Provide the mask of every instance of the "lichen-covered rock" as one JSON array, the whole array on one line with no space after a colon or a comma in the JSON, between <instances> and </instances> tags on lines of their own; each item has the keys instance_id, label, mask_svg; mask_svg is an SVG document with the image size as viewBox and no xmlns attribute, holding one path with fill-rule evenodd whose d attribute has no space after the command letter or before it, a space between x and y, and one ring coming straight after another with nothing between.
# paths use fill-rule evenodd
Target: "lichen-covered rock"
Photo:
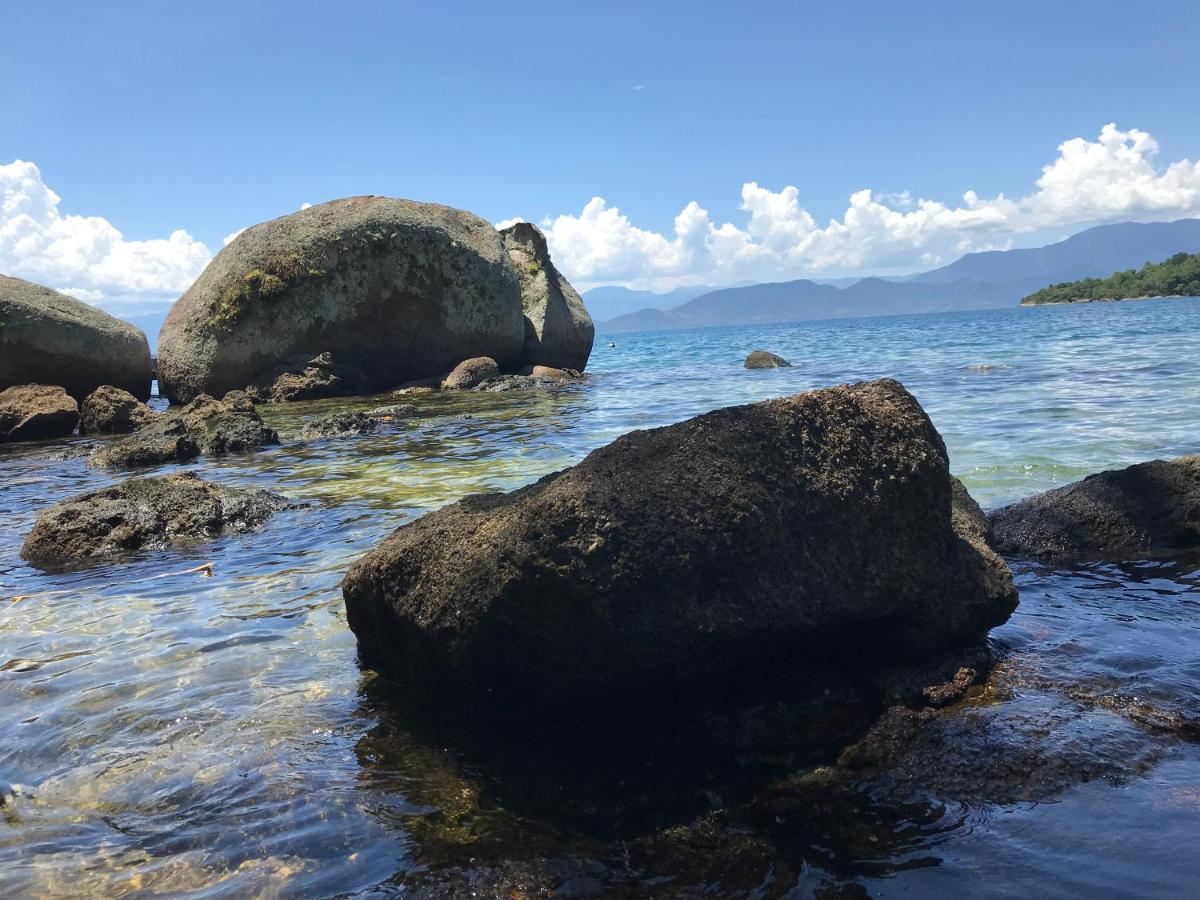
<instances>
[{"instance_id":1,"label":"lichen-covered rock","mask_svg":"<svg viewBox=\"0 0 1200 900\"><path fill-rule=\"evenodd\" d=\"M32 382L61 386L79 402L101 385L112 385L128 391L143 401L151 395L151 359L146 336L134 326L119 320L88 304L39 285L0 274L0 389Z\"/></svg>"},{"instance_id":2,"label":"lichen-covered rock","mask_svg":"<svg viewBox=\"0 0 1200 900\"><path fill-rule=\"evenodd\" d=\"M255 528L277 511L292 505L285 497L266 491L235 488L209 483L189 473L127 480L119 485L80 495L51 507L41 515L22 546L21 556L38 567L51 569L144 549L156 549L214 539L225 532L242 532Z\"/></svg>"},{"instance_id":3,"label":"lichen-covered rock","mask_svg":"<svg viewBox=\"0 0 1200 900\"><path fill-rule=\"evenodd\" d=\"M218 456L249 451L280 442L277 433L264 423L248 396L242 392L231 392L221 401L203 394L184 406L160 415L137 432L120 442L99 448L88 460L91 465L103 468L137 466L186 461L202 453Z\"/></svg>"},{"instance_id":4,"label":"lichen-covered rock","mask_svg":"<svg viewBox=\"0 0 1200 900\"><path fill-rule=\"evenodd\" d=\"M134 432L154 419L155 413L130 393L122 389L105 384L89 394L80 406L80 434L97 434L101 433L120 434Z\"/></svg>"},{"instance_id":5,"label":"lichen-covered rock","mask_svg":"<svg viewBox=\"0 0 1200 900\"><path fill-rule=\"evenodd\" d=\"M759 349L751 352L747 357L743 366L748 369L764 369L792 367L792 363L782 357L768 351Z\"/></svg>"},{"instance_id":6,"label":"lichen-covered rock","mask_svg":"<svg viewBox=\"0 0 1200 900\"><path fill-rule=\"evenodd\" d=\"M488 357L479 357L461 361L443 380L440 386L442 390L469 390L475 388L486 381L499 376L500 372L497 362L493 359Z\"/></svg>"},{"instance_id":7,"label":"lichen-covered rock","mask_svg":"<svg viewBox=\"0 0 1200 900\"><path fill-rule=\"evenodd\" d=\"M551 262L544 235L533 224L522 222L500 231L506 247L520 279L525 327L524 359L527 364L581 370L586 367L594 343L594 325L581 297Z\"/></svg>"},{"instance_id":8,"label":"lichen-covered rock","mask_svg":"<svg viewBox=\"0 0 1200 900\"><path fill-rule=\"evenodd\" d=\"M1119 470L1102 472L1070 485L1033 496L991 513L990 522L994 546L1002 553L1051 559L1060 558L1113 559L1134 557L1153 552L1192 550L1200 548L1200 454L1171 460L1155 460Z\"/></svg>"},{"instance_id":9,"label":"lichen-covered rock","mask_svg":"<svg viewBox=\"0 0 1200 900\"><path fill-rule=\"evenodd\" d=\"M219 396L245 386L298 355L328 352L340 363L361 372L364 392L388 390L407 380L446 372L460 360L486 354L506 365L519 361L525 337L520 285L501 236L489 223L467 212L436 205L382 197L364 196L328 202L247 229L220 252L173 308L160 334L158 359L162 392L174 401L187 402L202 392Z\"/></svg>"},{"instance_id":10,"label":"lichen-covered rock","mask_svg":"<svg viewBox=\"0 0 1200 900\"><path fill-rule=\"evenodd\" d=\"M417 697L548 709L600 697L669 701L690 684L793 664L815 669L852 658L864 677L888 664L978 641L1014 609L1017 597L1005 564L953 529L951 481L943 442L915 399L891 380L807 392L793 397L716 411L669 427L631 433L590 454L582 463L508 495L472 496L400 528L355 565L342 583L348 616L364 664L402 682Z\"/></svg>"},{"instance_id":11,"label":"lichen-covered rock","mask_svg":"<svg viewBox=\"0 0 1200 900\"><path fill-rule=\"evenodd\" d=\"M34 384L6 388L0 392L0 441L19 441L51 439L72 435L79 421L78 403L62 387Z\"/></svg>"}]
</instances>

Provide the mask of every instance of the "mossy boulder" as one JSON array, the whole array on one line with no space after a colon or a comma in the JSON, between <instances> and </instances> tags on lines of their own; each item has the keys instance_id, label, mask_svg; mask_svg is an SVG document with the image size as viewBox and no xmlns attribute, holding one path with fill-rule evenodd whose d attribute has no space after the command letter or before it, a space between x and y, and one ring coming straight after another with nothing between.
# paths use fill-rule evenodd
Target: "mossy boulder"
<instances>
[{"instance_id":1,"label":"mossy boulder","mask_svg":"<svg viewBox=\"0 0 1200 900\"><path fill-rule=\"evenodd\" d=\"M80 434L96 434L100 433L117 434L133 432L155 419L155 412L127 391L108 385L97 388L85 399L80 408Z\"/></svg>"},{"instance_id":2,"label":"mossy boulder","mask_svg":"<svg viewBox=\"0 0 1200 900\"><path fill-rule=\"evenodd\" d=\"M786 368L792 367L792 363L783 357L766 350L757 349L748 354L743 366L748 369L763 369Z\"/></svg>"},{"instance_id":3,"label":"mossy boulder","mask_svg":"<svg viewBox=\"0 0 1200 900\"><path fill-rule=\"evenodd\" d=\"M0 274L0 388L33 383L61 386L79 402L101 385L111 385L127 391L143 401L151 395L151 359L146 336L134 326L119 320L88 304L39 285Z\"/></svg>"},{"instance_id":4,"label":"mossy boulder","mask_svg":"<svg viewBox=\"0 0 1200 900\"><path fill-rule=\"evenodd\" d=\"M408 380L447 372L462 359L487 355L504 365L518 365L526 341L521 285L501 235L489 223L467 212L437 205L375 196L362 196L324 203L247 229L221 251L171 311L160 334L158 359L162 392L174 401L187 402L202 392L218 396L254 383L292 358L324 352L362 376L355 389L363 393L389 390Z\"/></svg>"}]
</instances>

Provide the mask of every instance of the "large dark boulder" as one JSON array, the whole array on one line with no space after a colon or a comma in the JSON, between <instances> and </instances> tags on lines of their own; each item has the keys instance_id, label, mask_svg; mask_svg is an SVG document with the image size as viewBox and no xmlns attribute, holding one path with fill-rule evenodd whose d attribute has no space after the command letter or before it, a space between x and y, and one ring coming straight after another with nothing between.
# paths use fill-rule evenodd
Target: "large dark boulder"
<instances>
[{"instance_id":1,"label":"large dark boulder","mask_svg":"<svg viewBox=\"0 0 1200 900\"><path fill-rule=\"evenodd\" d=\"M792 367L792 363L786 359L771 352L759 349L755 349L749 354L744 362L744 367L748 369L768 369Z\"/></svg>"},{"instance_id":2,"label":"large dark boulder","mask_svg":"<svg viewBox=\"0 0 1200 900\"><path fill-rule=\"evenodd\" d=\"M41 515L22 546L21 556L36 566L51 569L135 551L212 540L226 532L243 532L255 528L277 511L292 505L285 497L267 491L243 489L208 483L189 473L128 480L118 485L77 496L51 507Z\"/></svg>"},{"instance_id":3,"label":"large dark boulder","mask_svg":"<svg viewBox=\"0 0 1200 900\"><path fill-rule=\"evenodd\" d=\"M521 222L501 231L506 248L520 278L525 328L524 362L528 365L539 365L558 368L584 370L591 352L594 339L594 325L581 297L551 262L545 238L541 231L529 223Z\"/></svg>"},{"instance_id":4,"label":"large dark boulder","mask_svg":"<svg viewBox=\"0 0 1200 900\"><path fill-rule=\"evenodd\" d=\"M98 468L131 467L190 460L202 453L214 456L242 453L279 443L278 433L264 423L250 398L244 392L231 392L219 401L206 395L200 395L184 406L160 415L132 435L117 443L99 448L90 456L89 463Z\"/></svg>"},{"instance_id":5,"label":"large dark boulder","mask_svg":"<svg viewBox=\"0 0 1200 900\"><path fill-rule=\"evenodd\" d=\"M973 535L959 535L952 524L952 487L944 445L925 413L900 384L888 380L837 387L713 412L669 427L631 433L590 454L582 463L511 494L472 496L398 529L352 568L342 583L349 623L356 634L362 663L402 683L413 696L524 710L561 707L592 697L671 698L691 684L783 667L818 669L852 660L857 674L979 640L1013 611L1017 598L1006 565Z\"/></svg>"},{"instance_id":6,"label":"large dark boulder","mask_svg":"<svg viewBox=\"0 0 1200 900\"><path fill-rule=\"evenodd\" d=\"M68 436L73 433L79 421L79 408L75 400L62 387L34 384L0 389L0 442L50 439Z\"/></svg>"},{"instance_id":7,"label":"large dark boulder","mask_svg":"<svg viewBox=\"0 0 1200 900\"><path fill-rule=\"evenodd\" d=\"M155 419L155 412L127 391L105 384L89 394L80 407L80 434L110 433L117 434L133 432Z\"/></svg>"},{"instance_id":8,"label":"large dark boulder","mask_svg":"<svg viewBox=\"0 0 1200 900\"><path fill-rule=\"evenodd\" d=\"M1100 559L1130 558L1154 552L1200 549L1200 454L1172 460L1155 460L1119 470L1102 472L1070 485L1033 496L993 512L990 518L993 544L1001 553L1051 559L1073 558Z\"/></svg>"},{"instance_id":9,"label":"large dark boulder","mask_svg":"<svg viewBox=\"0 0 1200 900\"><path fill-rule=\"evenodd\" d=\"M0 389L32 382L61 386L79 402L101 385L112 385L123 389L144 400L151 395L151 359L146 336L134 326L119 320L88 304L39 285L0 274Z\"/></svg>"},{"instance_id":10,"label":"large dark boulder","mask_svg":"<svg viewBox=\"0 0 1200 900\"><path fill-rule=\"evenodd\" d=\"M299 355L325 353L361 374L364 392L388 390L407 380L446 372L464 358L487 355L506 365L519 361L525 338L520 284L500 234L487 222L467 212L437 205L373 196L330 201L247 229L223 249L173 308L160 333L158 357L162 391L174 401L187 402L202 392L218 396L247 386Z\"/></svg>"}]
</instances>

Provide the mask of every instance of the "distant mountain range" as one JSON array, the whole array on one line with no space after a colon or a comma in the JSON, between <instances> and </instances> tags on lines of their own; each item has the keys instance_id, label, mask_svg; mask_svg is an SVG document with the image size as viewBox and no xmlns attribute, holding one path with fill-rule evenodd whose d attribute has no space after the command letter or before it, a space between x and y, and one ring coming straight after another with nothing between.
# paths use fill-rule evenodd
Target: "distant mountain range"
<instances>
[{"instance_id":1,"label":"distant mountain range","mask_svg":"<svg viewBox=\"0 0 1200 900\"><path fill-rule=\"evenodd\" d=\"M747 324L759 324L846 317L955 311L1016 305L1023 297L1049 284L1089 277L1103 277L1122 269L1139 268L1147 261L1161 261L1179 252L1200 252L1200 218L1160 223L1124 223L1093 227L1060 242L1038 248L970 253L950 265L902 279L864 278L844 286L807 280L753 285L713 290L673 306L668 303L648 304L640 310L608 319L593 308L591 298L598 288L583 295L601 332L670 329ZM665 299L672 295L650 295Z\"/></svg>"}]
</instances>

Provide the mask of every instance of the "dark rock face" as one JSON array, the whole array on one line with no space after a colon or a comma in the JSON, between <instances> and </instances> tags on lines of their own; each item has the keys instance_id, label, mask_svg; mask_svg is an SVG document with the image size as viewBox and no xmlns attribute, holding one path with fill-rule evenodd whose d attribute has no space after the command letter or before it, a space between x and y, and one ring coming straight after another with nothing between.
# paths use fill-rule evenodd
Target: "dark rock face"
<instances>
[{"instance_id":1,"label":"dark rock face","mask_svg":"<svg viewBox=\"0 0 1200 900\"><path fill-rule=\"evenodd\" d=\"M172 310L160 334L158 359L163 393L174 401L187 402L201 393L220 395L246 386L298 355L328 351L336 360L361 372L366 392L387 390L407 380L447 371L461 360L486 354L506 365L519 361L525 337L520 285L501 236L489 223L469 213L441 206L365 195L326 203L248 229L222 250Z\"/></svg>"},{"instance_id":2,"label":"dark rock face","mask_svg":"<svg viewBox=\"0 0 1200 900\"><path fill-rule=\"evenodd\" d=\"M1036 495L992 513L990 520L994 546L1002 553L1051 559L1071 557L1101 559L1129 558L1155 551L1183 550L1200 548L1200 454L1167 461L1157 460L1114 471L1103 472L1062 488Z\"/></svg>"},{"instance_id":3,"label":"dark rock face","mask_svg":"<svg viewBox=\"0 0 1200 900\"><path fill-rule=\"evenodd\" d=\"M309 354L303 354L278 367L249 385L247 392L253 398L281 402L319 399L363 393L367 388L367 380L355 367L336 363L330 353L324 352L310 358Z\"/></svg>"},{"instance_id":4,"label":"dark rock face","mask_svg":"<svg viewBox=\"0 0 1200 900\"><path fill-rule=\"evenodd\" d=\"M39 518L22 547L21 556L38 567L50 569L113 556L141 549L156 549L214 539L225 532L243 532L255 528L274 513L291 505L286 498L268 491L239 489L208 483L189 473L129 480L121 484L75 497L47 509Z\"/></svg>"},{"instance_id":5,"label":"dark rock face","mask_svg":"<svg viewBox=\"0 0 1200 900\"><path fill-rule=\"evenodd\" d=\"M166 412L128 438L116 444L98 449L90 459L90 465L106 468L147 465L192 459L201 453L218 456L249 451L280 442L277 433L263 422L249 397L242 392L230 392L221 402L203 394L182 408Z\"/></svg>"},{"instance_id":6,"label":"dark rock face","mask_svg":"<svg viewBox=\"0 0 1200 900\"><path fill-rule=\"evenodd\" d=\"M113 434L134 432L154 419L156 413L127 391L106 384L96 389L82 402L80 414L80 434L108 433Z\"/></svg>"},{"instance_id":7,"label":"dark rock face","mask_svg":"<svg viewBox=\"0 0 1200 900\"><path fill-rule=\"evenodd\" d=\"M955 532L952 523L952 489L943 442L917 402L895 381L879 381L815 391L780 400L719 410L673 426L628 434L570 468L508 495L473 496L398 529L350 570L342 587L363 663L401 682L414 695L492 705L511 700L523 708L560 708L591 697L664 698L667 704L690 684L782 664L815 669L852 656L864 672L979 640L1015 609L1016 595L1006 565L986 548Z\"/></svg>"},{"instance_id":8,"label":"dark rock face","mask_svg":"<svg viewBox=\"0 0 1200 900\"><path fill-rule=\"evenodd\" d=\"M531 223L518 223L500 232L520 280L525 327L524 361L528 364L580 370L585 369L594 341L594 325L581 297L551 262L544 235Z\"/></svg>"},{"instance_id":9,"label":"dark rock face","mask_svg":"<svg viewBox=\"0 0 1200 900\"><path fill-rule=\"evenodd\" d=\"M0 441L18 441L51 439L72 435L79 421L79 411L77 402L61 387L33 384L10 387L0 391Z\"/></svg>"},{"instance_id":10,"label":"dark rock face","mask_svg":"<svg viewBox=\"0 0 1200 900\"><path fill-rule=\"evenodd\" d=\"M473 390L488 393L496 393L517 390L558 389L585 381L584 375L576 371L537 366L523 370L527 374L503 375L486 381L476 386Z\"/></svg>"},{"instance_id":11,"label":"dark rock face","mask_svg":"<svg viewBox=\"0 0 1200 900\"><path fill-rule=\"evenodd\" d=\"M493 359L488 357L478 357L465 360L458 364L441 383L441 390L470 390L488 380L499 376L500 372L497 362Z\"/></svg>"},{"instance_id":12,"label":"dark rock face","mask_svg":"<svg viewBox=\"0 0 1200 900\"><path fill-rule=\"evenodd\" d=\"M792 367L792 363L776 354L763 350L754 350L746 358L744 365L746 369L763 369Z\"/></svg>"},{"instance_id":13,"label":"dark rock face","mask_svg":"<svg viewBox=\"0 0 1200 900\"><path fill-rule=\"evenodd\" d=\"M101 385L112 385L128 391L143 400L149 398L151 383L151 360L146 336L137 328L110 316L95 307L42 286L0 274L0 389L32 382L61 386L77 400L81 400Z\"/></svg>"}]
</instances>

